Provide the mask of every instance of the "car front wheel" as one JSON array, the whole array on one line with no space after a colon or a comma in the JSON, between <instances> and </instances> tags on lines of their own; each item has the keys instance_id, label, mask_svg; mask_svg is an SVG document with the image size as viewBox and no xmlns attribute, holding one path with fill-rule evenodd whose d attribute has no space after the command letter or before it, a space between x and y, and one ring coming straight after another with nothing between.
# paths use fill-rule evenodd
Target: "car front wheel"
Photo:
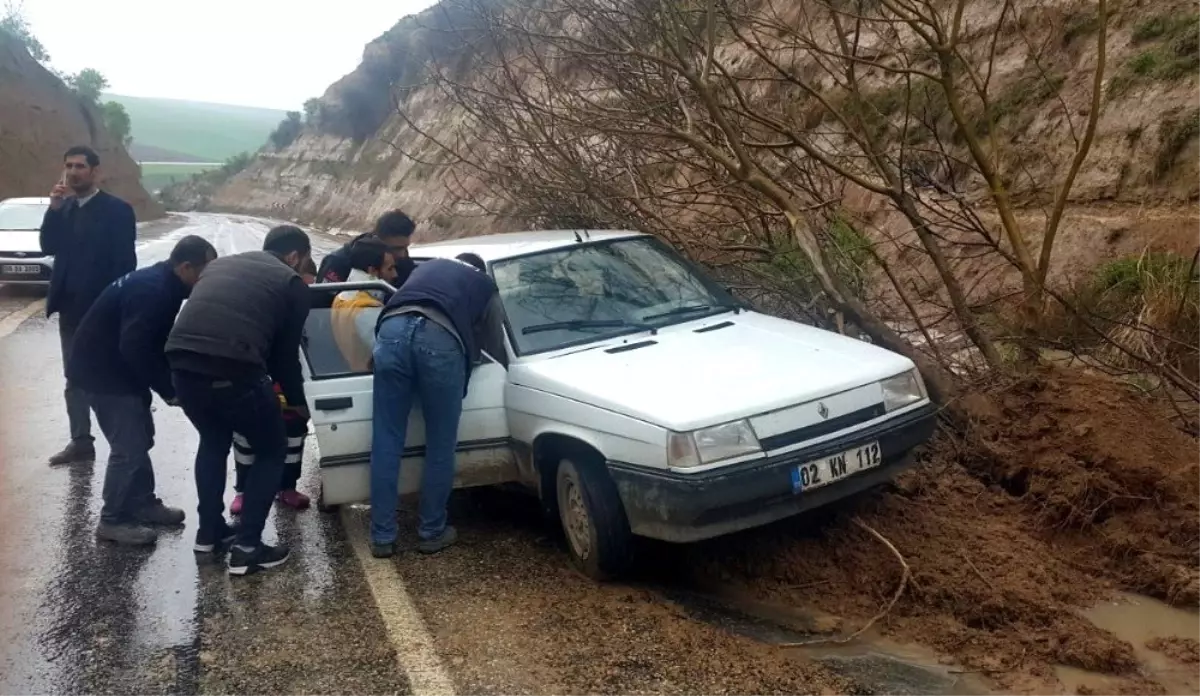
<instances>
[{"instance_id":1,"label":"car front wheel","mask_svg":"<svg viewBox=\"0 0 1200 696\"><path fill-rule=\"evenodd\" d=\"M615 485L601 466L562 459L557 470L556 482L558 509L572 563L581 572L594 580L603 581L617 578L626 572L631 564L633 540L623 506Z\"/></svg>"}]
</instances>

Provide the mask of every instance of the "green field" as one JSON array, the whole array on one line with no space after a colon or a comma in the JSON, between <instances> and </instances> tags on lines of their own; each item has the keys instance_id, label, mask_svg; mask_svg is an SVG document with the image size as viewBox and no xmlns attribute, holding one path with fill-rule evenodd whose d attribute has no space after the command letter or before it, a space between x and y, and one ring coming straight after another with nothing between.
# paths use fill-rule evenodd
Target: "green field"
<instances>
[{"instance_id":1,"label":"green field","mask_svg":"<svg viewBox=\"0 0 1200 696\"><path fill-rule=\"evenodd\" d=\"M285 111L269 109L199 102L105 94L102 99L120 102L130 115L133 140L140 144L188 155L198 161L221 162L244 151L255 152L262 146L271 132L286 115Z\"/></svg>"},{"instance_id":2,"label":"green field","mask_svg":"<svg viewBox=\"0 0 1200 696\"><path fill-rule=\"evenodd\" d=\"M219 166L220 163L147 163L141 165L143 186L147 191L152 193L175 181L183 181L188 179L194 174Z\"/></svg>"}]
</instances>

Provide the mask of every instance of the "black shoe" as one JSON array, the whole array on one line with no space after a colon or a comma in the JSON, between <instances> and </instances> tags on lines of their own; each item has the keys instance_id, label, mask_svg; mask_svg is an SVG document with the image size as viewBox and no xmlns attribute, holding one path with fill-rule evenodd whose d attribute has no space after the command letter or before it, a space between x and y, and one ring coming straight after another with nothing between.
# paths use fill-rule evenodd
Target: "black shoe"
<instances>
[{"instance_id":1,"label":"black shoe","mask_svg":"<svg viewBox=\"0 0 1200 696\"><path fill-rule=\"evenodd\" d=\"M153 545L157 540L157 534L154 530L138 524L118 524L102 522L97 526L96 533L97 539L122 545L137 546Z\"/></svg>"},{"instance_id":2,"label":"black shoe","mask_svg":"<svg viewBox=\"0 0 1200 696\"><path fill-rule=\"evenodd\" d=\"M283 546L273 546L261 544L251 550L235 545L230 552L228 563L228 571L230 575L242 576L277 567L286 562L290 556L287 548Z\"/></svg>"},{"instance_id":3,"label":"black shoe","mask_svg":"<svg viewBox=\"0 0 1200 696\"><path fill-rule=\"evenodd\" d=\"M89 440L73 440L61 451L49 458L49 464L52 466L58 466L77 463L94 462L95 458L95 451L94 444Z\"/></svg>"},{"instance_id":4,"label":"black shoe","mask_svg":"<svg viewBox=\"0 0 1200 696\"><path fill-rule=\"evenodd\" d=\"M196 541L193 548L195 553L214 553L228 547L236 539L237 531L236 526L225 524L221 532L215 535L203 532L203 530L197 533Z\"/></svg>"},{"instance_id":5,"label":"black shoe","mask_svg":"<svg viewBox=\"0 0 1200 696\"><path fill-rule=\"evenodd\" d=\"M382 559L394 556L396 552L396 543L390 543L384 544L380 543L372 543L371 548L371 553L373 557Z\"/></svg>"},{"instance_id":6,"label":"black shoe","mask_svg":"<svg viewBox=\"0 0 1200 696\"><path fill-rule=\"evenodd\" d=\"M456 530L453 526L447 525L439 536L434 538L420 541L418 545L418 551L424 554L433 554L441 551L451 546L457 542L458 538Z\"/></svg>"},{"instance_id":7,"label":"black shoe","mask_svg":"<svg viewBox=\"0 0 1200 696\"><path fill-rule=\"evenodd\" d=\"M185 519L185 514L183 510L167 506L160 500L155 500L134 513L135 520L143 525L172 526L182 525Z\"/></svg>"}]
</instances>

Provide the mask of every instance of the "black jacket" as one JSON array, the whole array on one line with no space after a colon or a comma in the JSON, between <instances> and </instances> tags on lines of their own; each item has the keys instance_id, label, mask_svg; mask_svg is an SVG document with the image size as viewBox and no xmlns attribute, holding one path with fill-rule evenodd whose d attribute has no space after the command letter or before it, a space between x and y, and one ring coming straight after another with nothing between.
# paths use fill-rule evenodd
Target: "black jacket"
<instances>
[{"instance_id":1,"label":"black jacket","mask_svg":"<svg viewBox=\"0 0 1200 696\"><path fill-rule=\"evenodd\" d=\"M338 249L330 253L323 258L318 268L317 283L327 283L345 282L352 268L350 254L351 246L357 241L370 235L364 234L358 236ZM415 267L415 262L407 257L395 259L397 276L393 284L394 287L399 287L405 282Z\"/></svg>"},{"instance_id":2,"label":"black jacket","mask_svg":"<svg viewBox=\"0 0 1200 696\"><path fill-rule=\"evenodd\" d=\"M67 368L68 379L86 391L97 393L148 394L149 390L155 391L165 400L173 397L174 393L164 349L171 327L188 290L167 262L161 262L128 274L109 285L95 301L78 326L75 337L79 350L73 350Z\"/></svg>"},{"instance_id":3,"label":"black jacket","mask_svg":"<svg viewBox=\"0 0 1200 696\"><path fill-rule=\"evenodd\" d=\"M218 258L207 265L178 317L167 341L167 358L172 368L227 379L243 379L268 374L279 384L289 404L300 405L306 403L300 361L300 344L310 307L309 290L300 277L280 259L265 251L253 251Z\"/></svg>"},{"instance_id":4,"label":"black jacket","mask_svg":"<svg viewBox=\"0 0 1200 696\"><path fill-rule=\"evenodd\" d=\"M70 198L57 210L50 209L46 212L40 232L40 245L43 252L54 256L54 264L46 305L47 317L59 311L78 320L111 282L136 269L136 218L132 207L125 201L102 190L81 207L76 198Z\"/></svg>"}]
</instances>

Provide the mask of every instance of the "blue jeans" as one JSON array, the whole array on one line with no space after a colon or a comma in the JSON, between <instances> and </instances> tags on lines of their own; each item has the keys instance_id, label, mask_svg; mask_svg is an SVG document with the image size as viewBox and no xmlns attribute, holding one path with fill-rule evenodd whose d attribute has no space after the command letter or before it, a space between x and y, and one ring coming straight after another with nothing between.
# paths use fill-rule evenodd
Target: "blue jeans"
<instances>
[{"instance_id":1,"label":"blue jeans","mask_svg":"<svg viewBox=\"0 0 1200 696\"><path fill-rule=\"evenodd\" d=\"M436 539L446 530L447 506L455 474L455 454L466 376L463 350L458 340L441 326L418 314L402 314L384 321L379 330L374 349L373 431L370 465L371 535L373 544L390 544L396 542L399 476L410 412L415 401L420 404L425 423L426 453L420 493L418 537L423 540Z\"/></svg>"}]
</instances>

